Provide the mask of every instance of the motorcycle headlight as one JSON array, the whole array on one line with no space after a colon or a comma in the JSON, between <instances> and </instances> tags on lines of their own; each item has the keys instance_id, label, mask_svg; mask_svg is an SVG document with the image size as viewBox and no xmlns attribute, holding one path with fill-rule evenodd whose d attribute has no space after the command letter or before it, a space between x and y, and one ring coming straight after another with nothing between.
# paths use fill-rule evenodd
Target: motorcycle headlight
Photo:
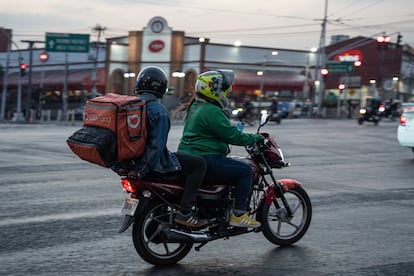
<instances>
[{"instance_id":1,"label":"motorcycle headlight","mask_svg":"<svg viewBox=\"0 0 414 276\"><path fill-rule=\"evenodd\" d=\"M361 110L360 108L360 114L363 114L361 115L366 114L366 109L362 108Z\"/></svg>"}]
</instances>

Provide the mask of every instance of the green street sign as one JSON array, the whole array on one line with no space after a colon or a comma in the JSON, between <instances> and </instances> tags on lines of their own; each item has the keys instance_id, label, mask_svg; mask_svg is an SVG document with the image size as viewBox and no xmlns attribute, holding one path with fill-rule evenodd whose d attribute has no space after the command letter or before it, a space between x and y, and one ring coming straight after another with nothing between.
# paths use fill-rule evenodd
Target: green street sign
<instances>
[{"instance_id":1,"label":"green street sign","mask_svg":"<svg viewBox=\"0 0 414 276\"><path fill-rule=\"evenodd\" d=\"M82 53L89 52L89 34L80 34L58 33L46 33L46 52L73 52Z\"/></svg>"},{"instance_id":2,"label":"green street sign","mask_svg":"<svg viewBox=\"0 0 414 276\"><path fill-rule=\"evenodd\" d=\"M346 74L353 73L354 71L354 62L328 62L326 65L329 72L329 74Z\"/></svg>"}]
</instances>

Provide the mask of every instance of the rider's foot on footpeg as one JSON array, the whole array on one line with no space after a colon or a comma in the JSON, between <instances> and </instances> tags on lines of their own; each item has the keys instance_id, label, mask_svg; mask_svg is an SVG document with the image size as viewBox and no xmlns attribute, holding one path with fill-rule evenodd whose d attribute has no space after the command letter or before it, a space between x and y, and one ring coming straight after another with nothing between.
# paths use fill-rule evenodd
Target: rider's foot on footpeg
<instances>
[{"instance_id":1,"label":"rider's foot on footpeg","mask_svg":"<svg viewBox=\"0 0 414 276\"><path fill-rule=\"evenodd\" d=\"M189 227L200 227L204 226L208 224L208 220L206 219L199 219L196 214L195 211L192 211L187 214L184 214L180 211L178 211L175 217L175 222Z\"/></svg>"}]
</instances>

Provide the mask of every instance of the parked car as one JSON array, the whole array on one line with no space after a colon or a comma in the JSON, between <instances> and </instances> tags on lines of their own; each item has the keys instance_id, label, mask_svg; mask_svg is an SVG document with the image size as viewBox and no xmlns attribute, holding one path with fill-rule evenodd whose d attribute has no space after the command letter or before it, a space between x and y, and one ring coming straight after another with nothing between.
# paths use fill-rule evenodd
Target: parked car
<instances>
[{"instance_id":1,"label":"parked car","mask_svg":"<svg viewBox=\"0 0 414 276\"><path fill-rule=\"evenodd\" d=\"M397 136L398 142L399 142L401 146L411 148L414 154L414 109L410 110L408 110L403 113L400 117L400 123L398 127Z\"/></svg>"},{"instance_id":2,"label":"parked car","mask_svg":"<svg viewBox=\"0 0 414 276\"><path fill-rule=\"evenodd\" d=\"M402 113L408 110L414 110L414 103L408 102L404 102L406 103L401 103L401 111Z\"/></svg>"},{"instance_id":3,"label":"parked car","mask_svg":"<svg viewBox=\"0 0 414 276\"><path fill-rule=\"evenodd\" d=\"M303 115L303 102L296 101L292 101L290 102L280 102L279 105L279 111L282 118L291 118L289 117L297 118ZM292 115L291 113L292 111Z\"/></svg>"}]
</instances>

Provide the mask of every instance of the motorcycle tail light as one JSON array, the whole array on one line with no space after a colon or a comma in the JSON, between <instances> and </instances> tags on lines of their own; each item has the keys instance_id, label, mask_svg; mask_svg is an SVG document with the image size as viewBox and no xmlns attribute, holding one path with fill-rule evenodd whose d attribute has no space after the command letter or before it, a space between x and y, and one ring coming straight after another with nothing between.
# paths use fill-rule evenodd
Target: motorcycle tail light
<instances>
[{"instance_id":1,"label":"motorcycle tail light","mask_svg":"<svg viewBox=\"0 0 414 276\"><path fill-rule=\"evenodd\" d=\"M400 118L400 125L402 126L406 126L406 117L403 115L401 115Z\"/></svg>"},{"instance_id":2,"label":"motorcycle tail light","mask_svg":"<svg viewBox=\"0 0 414 276\"><path fill-rule=\"evenodd\" d=\"M123 188L126 192L133 193L137 192L136 191L135 185L134 187L129 180L125 178L124 178L122 179L121 180L121 184Z\"/></svg>"},{"instance_id":3,"label":"motorcycle tail light","mask_svg":"<svg viewBox=\"0 0 414 276\"><path fill-rule=\"evenodd\" d=\"M385 106L384 105L380 105L379 110L380 112L384 112L385 110Z\"/></svg>"}]
</instances>

